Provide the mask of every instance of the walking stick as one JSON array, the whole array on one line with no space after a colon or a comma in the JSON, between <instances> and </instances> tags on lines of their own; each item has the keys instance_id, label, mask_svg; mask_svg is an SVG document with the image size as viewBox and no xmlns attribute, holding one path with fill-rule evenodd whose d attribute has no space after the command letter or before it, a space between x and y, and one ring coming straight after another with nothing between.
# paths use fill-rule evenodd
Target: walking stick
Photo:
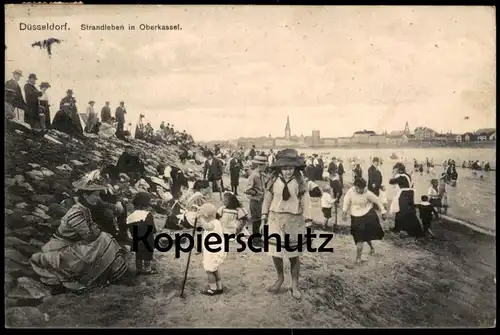
<instances>
[{"instance_id":1,"label":"walking stick","mask_svg":"<svg viewBox=\"0 0 500 335\"><path fill-rule=\"evenodd\" d=\"M184 298L184 293L185 285L187 281L187 277L189 268L192 251L193 248L191 248L189 252L184 277L181 289L180 297L183 298ZM196 218L194 223L193 232L193 236L194 240L196 238L195 233L196 235L197 221L198 219Z\"/></svg>"}]
</instances>

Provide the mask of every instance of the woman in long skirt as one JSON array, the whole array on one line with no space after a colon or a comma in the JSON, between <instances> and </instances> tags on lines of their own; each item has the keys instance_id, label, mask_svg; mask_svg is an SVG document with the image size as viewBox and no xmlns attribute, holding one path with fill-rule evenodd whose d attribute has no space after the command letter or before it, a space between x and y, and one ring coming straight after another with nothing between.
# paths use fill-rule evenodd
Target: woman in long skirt
<instances>
[{"instance_id":1,"label":"woman in long skirt","mask_svg":"<svg viewBox=\"0 0 500 335\"><path fill-rule=\"evenodd\" d=\"M398 233L405 230L410 236L417 238L424 237L424 232L417 215L416 207L414 200L415 192L413 188L413 184L410 176L406 172L405 167L402 163L398 163L394 166L393 173L393 177L389 180L389 184L399 186L398 192L391 203L390 212L395 214L395 228L391 231Z\"/></svg>"},{"instance_id":2,"label":"woman in long skirt","mask_svg":"<svg viewBox=\"0 0 500 335\"><path fill-rule=\"evenodd\" d=\"M266 226L268 230L268 235L277 234L280 239L270 238L265 248L272 257L278 277L275 283L268 290L273 293L278 293L284 281L284 273L283 258L289 258L291 266L292 284L291 291L293 298L300 299L302 295L299 289L298 282L300 270L300 257L307 242L304 237L306 233L306 227L312 223L310 210L311 203L307 185L301 172L305 167L303 160L298 154L296 150L286 149L279 153L276 160L271 166L273 173L271 178L266 187L262 209L262 222L261 231L265 232Z\"/></svg>"},{"instance_id":3,"label":"woman in long skirt","mask_svg":"<svg viewBox=\"0 0 500 335\"><path fill-rule=\"evenodd\" d=\"M366 242L371 249L370 254L374 254L375 250L372 243L373 240L381 240L384 236L384 232L380 224L379 218L373 206L375 203L381 212L384 221L386 211L383 205L377 196L370 191L366 189L367 183L363 178L359 178L354 181L354 186L349 189L345 195L343 205L343 217L346 218L349 211L351 215L351 234L356 245L356 257L355 264L360 263L364 244Z\"/></svg>"}]
</instances>

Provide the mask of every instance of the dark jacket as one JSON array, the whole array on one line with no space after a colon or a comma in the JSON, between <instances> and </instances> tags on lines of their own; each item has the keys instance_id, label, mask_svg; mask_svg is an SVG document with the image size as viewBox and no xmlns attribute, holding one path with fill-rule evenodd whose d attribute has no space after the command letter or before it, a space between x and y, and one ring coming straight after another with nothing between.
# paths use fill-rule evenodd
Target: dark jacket
<instances>
[{"instance_id":1,"label":"dark jacket","mask_svg":"<svg viewBox=\"0 0 500 335\"><path fill-rule=\"evenodd\" d=\"M342 163L339 163L337 172L341 177L345 172L345 171Z\"/></svg>"},{"instance_id":2,"label":"dark jacket","mask_svg":"<svg viewBox=\"0 0 500 335\"><path fill-rule=\"evenodd\" d=\"M101 110L101 122L109 122L111 119L111 112L109 107L104 106Z\"/></svg>"},{"instance_id":3,"label":"dark jacket","mask_svg":"<svg viewBox=\"0 0 500 335\"><path fill-rule=\"evenodd\" d=\"M28 108L32 113L37 114L38 114L39 99L37 98L41 97L43 93L30 83L26 83L24 87L26 100L26 104Z\"/></svg>"},{"instance_id":4,"label":"dark jacket","mask_svg":"<svg viewBox=\"0 0 500 335\"><path fill-rule=\"evenodd\" d=\"M379 194L380 188L382 184L382 175L380 171L374 166L372 164L368 170L368 190L374 193L374 194L378 196Z\"/></svg>"},{"instance_id":5,"label":"dark jacket","mask_svg":"<svg viewBox=\"0 0 500 335\"><path fill-rule=\"evenodd\" d=\"M229 166L230 174L231 184L236 185L238 185L240 174L241 168L242 170L242 164L239 158L234 158L230 160Z\"/></svg>"},{"instance_id":6,"label":"dark jacket","mask_svg":"<svg viewBox=\"0 0 500 335\"><path fill-rule=\"evenodd\" d=\"M10 94L6 94L7 98L6 97L6 101L15 107L18 108L25 110L27 107L22 94L21 88L17 81L13 80L15 79L9 79L5 84L5 89L8 89L12 91Z\"/></svg>"},{"instance_id":7,"label":"dark jacket","mask_svg":"<svg viewBox=\"0 0 500 335\"><path fill-rule=\"evenodd\" d=\"M116 109L115 113L115 117L116 121L120 124L125 124L125 118L126 110L120 106Z\"/></svg>"},{"instance_id":8,"label":"dark jacket","mask_svg":"<svg viewBox=\"0 0 500 335\"><path fill-rule=\"evenodd\" d=\"M220 180L222 178L223 172L223 166L222 162L218 159L214 157L211 165L208 160L205 161L204 166L204 170L203 174L204 178L210 181Z\"/></svg>"},{"instance_id":9,"label":"dark jacket","mask_svg":"<svg viewBox=\"0 0 500 335\"><path fill-rule=\"evenodd\" d=\"M330 175L331 176L337 173L337 166L334 162L330 162L328 168L328 172Z\"/></svg>"}]
</instances>

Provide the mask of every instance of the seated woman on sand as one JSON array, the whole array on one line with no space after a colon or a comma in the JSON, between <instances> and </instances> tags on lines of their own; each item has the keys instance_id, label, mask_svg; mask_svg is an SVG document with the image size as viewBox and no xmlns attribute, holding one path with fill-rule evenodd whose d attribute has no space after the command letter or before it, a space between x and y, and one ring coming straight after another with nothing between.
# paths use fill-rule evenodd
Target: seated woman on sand
<instances>
[{"instance_id":1,"label":"seated woman on sand","mask_svg":"<svg viewBox=\"0 0 500 335\"><path fill-rule=\"evenodd\" d=\"M105 190L107 186L103 180L99 180L86 180L77 185L78 191L78 199L61 220L60 226L49 241L43 246L41 251L32 255L30 262L33 269L41 278L42 282L50 286L61 287L71 290L80 292L101 284L118 281L127 271L127 266L124 254L124 250L111 235L101 230L93 220L89 207L97 205L100 201L100 192Z\"/></svg>"}]
</instances>

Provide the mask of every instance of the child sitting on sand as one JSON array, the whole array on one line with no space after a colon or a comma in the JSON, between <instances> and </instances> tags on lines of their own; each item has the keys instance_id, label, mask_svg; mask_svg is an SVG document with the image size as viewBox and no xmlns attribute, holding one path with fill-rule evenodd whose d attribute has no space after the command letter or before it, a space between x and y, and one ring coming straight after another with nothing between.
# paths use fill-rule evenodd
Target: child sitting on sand
<instances>
[{"instance_id":1,"label":"child sitting on sand","mask_svg":"<svg viewBox=\"0 0 500 335\"><path fill-rule=\"evenodd\" d=\"M243 207L235 194L231 192L224 192L223 200L224 206L220 207L217 213L217 219L221 221L223 226L225 234L233 234L237 235L243 231L243 234L246 236L250 235L248 231L245 227L248 221L248 213Z\"/></svg>"},{"instance_id":2,"label":"child sitting on sand","mask_svg":"<svg viewBox=\"0 0 500 335\"><path fill-rule=\"evenodd\" d=\"M197 217L199 226L203 228L203 235L202 239L204 242L209 234L215 234L219 236L222 243L214 244L214 238L210 238L210 250L207 249L206 243L203 243L203 265L208 277L208 286L200 293L212 296L222 294L223 290L222 282L219 268L225 260L227 253L224 249L224 230L222 224L216 217L217 209L212 203L205 203L198 209ZM219 251L213 252L213 250L219 248Z\"/></svg>"}]
</instances>

